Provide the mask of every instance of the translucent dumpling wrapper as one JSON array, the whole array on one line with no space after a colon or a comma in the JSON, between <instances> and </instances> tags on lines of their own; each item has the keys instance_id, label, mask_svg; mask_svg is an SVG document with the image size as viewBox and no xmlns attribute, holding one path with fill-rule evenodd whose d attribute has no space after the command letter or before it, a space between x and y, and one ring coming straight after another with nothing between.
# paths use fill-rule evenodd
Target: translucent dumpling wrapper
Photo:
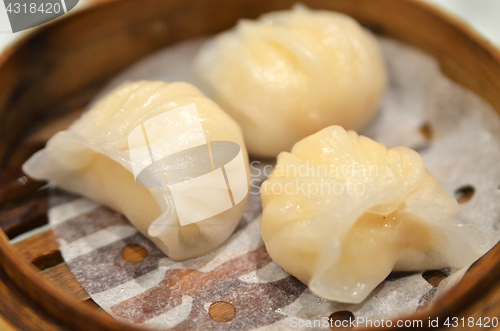
<instances>
[{"instance_id":1,"label":"translucent dumpling wrapper","mask_svg":"<svg viewBox=\"0 0 500 331\"><path fill-rule=\"evenodd\" d=\"M242 128L249 153L258 156L275 157L282 151L289 151L295 142L330 125L340 125L347 129L361 130L370 122L379 106L386 84L386 71L379 46L372 33L345 14L324 10L314 10L298 5L292 9L267 13L256 20L241 19L236 27L213 38L204 45L195 59L195 68L213 99L239 123Z\"/></svg>"},{"instance_id":2,"label":"translucent dumpling wrapper","mask_svg":"<svg viewBox=\"0 0 500 331\"><path fill-rule=\"evenodd\" d=\"M150 239L173 260L182 260L202 255L215 249L230 236L240 220L246 206L249 179L248 158L241 131L237 123L195 87L181 82L173 83L140 81L122 85L97 102L66 130L58 133L49 140L45 148L34 155L24 164L23 169L30 177L51 181L60 188L89 198L124 214L139 231ZM222 167L212 153L215 168L209 159L203 158L207 153L209 143L214 154L219 145L230 145L233 151L239 151L240 190L238 198L233 190L235 205L210 217L182 225L180 221L181 211L174 202L175 196L166 185L155 186L147 182L148 177L142 176L140 170L153 170L150 175L163 177L165 168L177 170L168 179L170 185L173 178L180 183L184 200L192 203L184 210L195 214L203 211L203 207L217 205L224 197L229 198L230 191L225 182L219 183L212 174L220 174ZM133 145L146 136L150 139L147 143L153 154L168 151L175 156L154 163L164 167L145 167L154 160L147 148ZM198 177L208 165L208 180L203 183L211 189L210 194L206 194L203 187L185 189L188 179ZM168 117L183 108L180 117ZM197 112L196 117L189 117L192 111L194 106ZM226 175L231 179L232 169L226 169ZM187 149L194 140L196 148ZM141 151L145 151L145 158L140 158ZM174 118L181 118L182 126Z\"/></svg>"},{"instance_id":3,"label":"translucent dumpling wrapper","mask_svg":"<svg viewBox=\"0 0 500 331\"><path fill-rule=\"evenodd\" d=\"M368 138L336 126L332 126L302 140L295 145L290 153L284 152L279 155L276 168L261 189L263 208L261 231L268 252L274 261L309 287L313 293L326 299L348 303L360 303L393 271L421 271L446 267L461 268L472 263L487 251L489 238L472 225L464 225L457 220L457 201L445 191L435 177L430 174L418 152L402 147L388 149Z\"/></svg>"}]
</instances>

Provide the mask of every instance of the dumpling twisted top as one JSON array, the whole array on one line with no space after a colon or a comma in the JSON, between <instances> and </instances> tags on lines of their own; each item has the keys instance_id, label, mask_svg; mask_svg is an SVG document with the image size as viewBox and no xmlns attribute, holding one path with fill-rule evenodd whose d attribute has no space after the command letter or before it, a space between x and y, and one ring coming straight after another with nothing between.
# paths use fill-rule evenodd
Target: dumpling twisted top
<instances>
[{"instance_id":1,"label":"dumpling twisted top","mask_svg":"<svg viewBox=\"0 0 500 331\"><path fill-rule=\"evenodd\" d=\"M59 132L47 142L46 147L34 155L24 164L23 169L28 175L38 179L48 180L65 190L82 195L112 208L124 214L138 230L153 241L162 250L174 260L182 260L198 256L209 252L221 245L231 234L237 225L245 208L247 197L230 209L198 222L181 226L172 201L166 198L166 189L143 187L135 182L129 151L129 134L141 123L180 107L195 104L206 141L229 141L239 145L244 160L247 182L249 177L248 158L241 131L237 123L195 87L187 83L179 82L174 83L141 81L122 85L97 102L66 130ZM147 144L151 146L165 136L159 128ZM199 194L192 192L191 201L199 201ZM195 204L192 208L195 212L199 205ZM221 189L227 191L227 186L223 185Z\"/></svg>"},{"instance_id":2,"label":"dumpling twisted top","mask_svg":"<svg viewBox=\"0 0 500 331\"><path fill-rule=\"evenodd\" d=\"M281 153L271 176L262 186L263 212L261 231L268 251L272 258L286 270L308 285L313 292L327 299L351 303L359 303L394 270L414 271L450 267L459 268L471 263L486 251L487 241L486 236L474 227L462 224L456 219L457 201L447 193L425 167L422 159L417 152L403 147L388 149L368 138L336 126L332 126L304 139L296 144L290 153Z\"/></svg>"},{"instance_id":3,"label":"dumpling twisted top","mask_svg":"<svg viewBox=\"0 0 500 331\"><path fill-rule=\"evenodd\" d=\"M275 157L282 151L289 151L297 141L330 125L340 125L348 129L361 130L372 118L380 102L386 83L386 73L381 53L376 40L370 32L362 27L352 18L344 14L323 10L311 10L303 6L296 6L292 9L263 14L258 20L241 20L235 28L217 36L203 47L196 60L197 70L212 92L214 100L241 125L249 152L258 156Z\"/></svg>"}]
</instances>

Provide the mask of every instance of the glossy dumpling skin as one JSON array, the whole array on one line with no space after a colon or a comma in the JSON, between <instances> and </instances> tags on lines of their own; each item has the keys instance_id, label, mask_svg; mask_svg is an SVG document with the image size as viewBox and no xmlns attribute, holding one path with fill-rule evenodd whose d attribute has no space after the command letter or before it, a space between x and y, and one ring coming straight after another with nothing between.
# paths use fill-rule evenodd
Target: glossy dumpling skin
<instances>
[{"instance_id":1,"label":"glossy dumpling skin","mask_svg":"<svg viewBox=\"0 0 500 331\"><path fill-rule=\"evenodd\" d=\"M205 44L195 60L195 67L210 92L210 96L241 125L249 153L256 156L275 157L282 151L289 151L295 142L330 125L340 125L348 129L360 131L371 121L378 107L386 85L386 73L380 49L374 36L348 15L324 10L311 10L303 6L296 6L291 10L266 13L257 20L240 20L235 28L220 34Z\"/></svg>"},{"instance_id":2,"label":"glossy dumpling skin","mask_svg":"<svg viewBox=\"0 0 500 331\"><path fill-rule=\"evenodd\" d=\"M171 217L173 206L167 204L159 188L149 189L136 184L128 150L128 136L132 129L149 118L189 104L195 103L204 133L207 141L230 141L240 144L248 177L248 158L239 125L196 88L188 83L179 82L173 83L140 81L122 85L103 98L87 111L66 130L58 133L49 140L45 148L34 155L24 164L23 169L28 175L37 179L48 180L63 189L89 198L124 214L139 231L150 239L173 260L182 260L199 256L213 250L223 243L232 233L239 221L245 208L247 197L233 207L219 214L196 223L181 226L177 217ZM153 220L163 231L156 230L154 236L149 235L148 231Z\"/></svg>"},{"instance_id":3,"label":"glossy dumpling skin","mask_svg":"<svg viewBox=\"0 0 500 331\"><path fill-rule=\"evenodd\" d=\"M277 165L269 179L262 185L263 214L261 224L261 231L267 250L274 261L308 286L316 294L326 299L349 303L361 303L373 289L387 277L391 271L420 271L447 267L460 268L470 264L485 253L489 239L473 226L461 224L456 218L457 202L426 169L418 152L402 147L388 149L368 138L336 126L332 126L302 140L295 145L290 153L284 152L279 155Z\"/></svg>"}]
</instances>

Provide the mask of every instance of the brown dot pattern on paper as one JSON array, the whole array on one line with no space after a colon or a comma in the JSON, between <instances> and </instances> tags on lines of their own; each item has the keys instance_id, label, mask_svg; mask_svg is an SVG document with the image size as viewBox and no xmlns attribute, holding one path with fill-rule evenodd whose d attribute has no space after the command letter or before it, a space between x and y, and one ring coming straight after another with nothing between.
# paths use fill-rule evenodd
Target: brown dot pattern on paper
<instances>
[{"instance_id":1,"label":"brown dot pattern on paper","mask_svg":"<svg viewBox=\"0 0 500 331\"><path fill-rule=\"evenodd\" d=\"M131 263L138 263L144 260L148 253L146 249L143 247L139 245L135 244L131 244L123 248L121 253L124 260Z\"/></svg>"},{"instance_id":2,"label":"brown dot pattern on paper","mask_svg":"<svg viewBox=\"0 0 500 331\"><path fill-rule=\"evenodd\" d=\"M233 319L236 314L236 311L234 307L229 303L222 301L218 301L220 302L215 302L209 306L209 314L211 318L215 321L220 322L228 322Z\"/></svg>"}]
</instances>

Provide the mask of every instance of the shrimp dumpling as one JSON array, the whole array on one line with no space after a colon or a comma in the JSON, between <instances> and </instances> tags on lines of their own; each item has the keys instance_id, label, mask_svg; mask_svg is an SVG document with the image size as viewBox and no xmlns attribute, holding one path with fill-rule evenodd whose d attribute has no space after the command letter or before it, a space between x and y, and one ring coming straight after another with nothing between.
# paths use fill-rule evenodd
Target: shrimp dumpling
<instances>
[{"instance_id":1,"label":"shrimp dumpling","mask_svg":"<svg viewBox=\"0 0 500 331\"><path fill-rule=\"evenodd\" d=\"M314 10L298 5L292 9L267 13L256 20L241 19L236 27L218 35L203 46L195 60L195 68L204 83L210 96L238 122L242 128L249 153L260 157L275 157L282 151L289 151L295 142L330 125L340 125L348 129L360 131L370 122L379 106L386 84L386 72L379 45L371 32L364 28L348 15L325 10Z\"/></svg>"},{"instance_id":2,"label":"shrimp dumpling","mask_svg":"<svg viewBox=\"0 0 500 331\"><path fill-rule=\"evenodd\" d=\"M249 176L248 159L240 127L216 104L190 84L181 82L173 83L141 81L124 84L100 100L67 129L56 134L47 143L46 147L31 157L23 166L23 170L31 177L52 182L62 189L87 197L124 214L139 231L151 240L172 259L181 260L196 257L214 250L230 236L240 220L246 206ZM170 162L178 169L176 177L168 177L169 185L172 178L183 178L178 183L183 184L205 172L214 185L213 194L208 196L199 190L182 188L188 193L184 198L193 203L188 209L195 213L201 210L203 197L207 197L209 206L217 203L220 196L229 199L228 186L210 176L215 173L222 176L221 167L214 173L214 164L210 169L210 162L200 163L205 152L215 142L230 144L233 150L240 151L238 164L230 163L239 170L240 189L238 200L234 194L233 207L194 222L182 224L180 210L172 192L161 186L139 185L145 179L135 173L138 168L158 170L144 166L140 163L164 165L158 174L163 179ZM173 158L152 163L166 149L172 152ZM133 144L137 137L146 137L147 144L141 149ZM182 154L193 141L197 141L197 147L188 150L192 154ZM145 159L135 158L142 150L146 150ZM175 118L182 118L184 127L175 122ZM196 116L191 116L193 107L197 110ZM180 109L190 109L182 112L176 113ZM174 113L182 117L171 117ZM202 145L201 140L208 144Z\"/></svg>"},{"instance_id":3,"label":"shrimp dumpling","mask_svg":"<svg viewBox=\"0 0 500 331\"><path fill-rule=\"evenodd\" d=\"M472 225L464 225L457 220L457 202L426 169L418 152L402 147L388 149L368 138L332 125L302 140L293 147L291 153L286 152L279 154L277 166L262 187L263 213L261 224L261 232L268 252L274 261L309 287L313 293L326 299L348 303L360 303L393 271L421 271L446 267L461 268L473 262L486 252L489 238Z\"/></svg>"}]
</instances>

